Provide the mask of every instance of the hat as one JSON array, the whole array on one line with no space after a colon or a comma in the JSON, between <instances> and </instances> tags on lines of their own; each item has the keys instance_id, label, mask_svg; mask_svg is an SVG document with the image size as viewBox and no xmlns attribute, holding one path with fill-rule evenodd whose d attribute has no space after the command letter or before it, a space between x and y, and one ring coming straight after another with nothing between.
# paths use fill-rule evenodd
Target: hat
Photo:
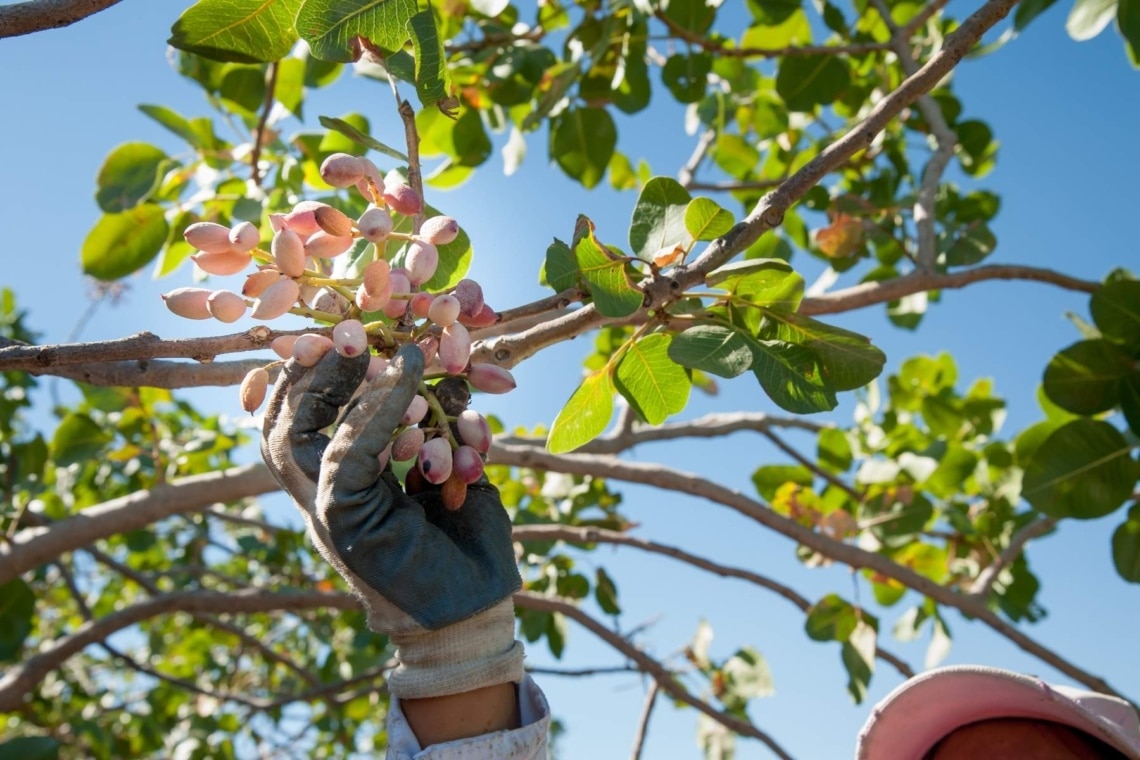
<instances>
[{"instance_id":1,"label":"hat","mask_svg":"<svg viewBox=\"0 0 1140 760\"><path fill-rule=\"evenodd\" d=\"M1040 679L1000 669L980 666L950 666L931 670L906 681L876 705L860 733L856 749L856 760L919 760L941 739L958 728L979 721L1000 718L1025 718L1052 721L1087 733L1121 752L1131 760L1140 760L1140 719L1132 705L1123 699L1092 692L1048 684Z\"/></svg>"}]
</instances>

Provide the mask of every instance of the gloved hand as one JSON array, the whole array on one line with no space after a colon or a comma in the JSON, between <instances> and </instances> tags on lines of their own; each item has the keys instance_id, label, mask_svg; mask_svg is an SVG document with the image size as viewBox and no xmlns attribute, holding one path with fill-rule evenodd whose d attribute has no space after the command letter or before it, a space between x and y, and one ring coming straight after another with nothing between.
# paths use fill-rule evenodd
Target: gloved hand
<instances>
[{"instance_id":1,"label":"gloved hand","mask_svg":"<svg viewBox=\"0 0 1140 760\"><path fill-rule=\"evenodd\" d=\"M403 700L441 696L523 679L523 645L514 639L513 594L521 585L511 539L511 525L495 487L483 480L469 486L465 503L456 512L445 509L436 486L409 497L389 469L381 468L378 460L418 388L423 372L423 354L415 345L403 346L386 369L354 397L366 374L368 355L346 360L332 350L314 368L306 368L291 360L285 365L266 409L261 452L273 475L300 507L317 548L365 602L370 629L387 634L396 646L400 665L388 680L390 692ZM331 439L322 431L336 420L342 407L346 407Z\"/></svg>"}]
</instances>

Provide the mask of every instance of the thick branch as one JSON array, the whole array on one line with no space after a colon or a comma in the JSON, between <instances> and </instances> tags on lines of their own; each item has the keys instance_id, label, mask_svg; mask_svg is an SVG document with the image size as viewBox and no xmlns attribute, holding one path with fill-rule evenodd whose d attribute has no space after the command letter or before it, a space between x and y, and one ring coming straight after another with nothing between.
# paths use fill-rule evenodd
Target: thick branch
<instances>
[{"instance_id":1,"label":"thick branch","mask_svg":"<svg viewBox=\"0 0 1140 760\"><path fill-rule=\"evenodd\" d=\"M117 4L121 0L33 0L0 7L0 38L20 36L45 30L65 27Z\"/></svg>"},{"instance_id":2,"label":"thick branch","mask_svg":"<svg viewBox=\"0 0 1140 760\"><path fill-rule=\"evenodd\" d=\"M226 614L292 611L327 608L346 610L359 609L359 601L347 594L307 592L276 593L261 591L231 593L193 592L174 593L149 599L82 625L74 634L52 644L42 646L39 653L7 671L0 680L0 713L18 710L25 695L37 686L46 674L89 645L102 642L116 632L158 615L176 612L197 612Z\"/></svg>"},{"instance_id":3,"label":"thick branch","mask_svg":"<svg viewBox=\"0 0 1140 760\"><path fill-rule=\"evenodd\" d=\"M528 525L514 527L512 538L519 542L560 540L572 543L606 543L633 547L648 552L670 557L720 576L741 579L775 593L790 602L805 614L813 604L793 589L770 578L748 570L723 565L674 547L632 536L616 531L558 525ZM906 678L912 677L915 673L904 661L887 651L877 649L877 656L892 665Z\"/></svg>"},{"instance_id":4,"label":"thick branch","mask_svg":"<svg viewBox=\"0 0 1140 760\"><path fill-rule=\"evenodd\" d=\"M218 387L238 385L249 371L266 365L266 361L255 359L241 360L203 364L163 360L146 360L115 362L97 362L28 370L29 374L56 376L98 386L137 387L148 387L174 389L196 387ZM272 382L279 370L276 366L270 372Z\"/></svg>"},{"instance_id":5,"label":"thick branch","mask_svg":"<svg viewBox=\"0 0 1140 760\"><path fill-rule=\"evenodd\" d=\"M218 502L227 502L278 490L278 485L263 464L258 463L223 471L187 477L96 505L50 526L25 528L16 534L10 542L0 544L0 584L53 559L63 553L84 547L99 539L140 528L170 515L199 510Z\"/></svg>"},{"instance_id":6,"label":"thick branch","mask_svg":"<svg viewBox=\"0 0 1140 760\"><path fill-rule=\"evenodd\" d=\"M542 469L572 474L592 475L657 487L701 497L729 507L766 527L832 559L856 569L868 568L896 581L942 604L979 619L1023 649L1090 688L1103 693L1124 697L1104 680L1080 668L1003 620L978 599L958 593L893 562L886 557L833 539L799 524L774 512L763 504L733 490L690 473L652 464L622 461L612 457L589 455L553 455L535 448L494 444L489 455L495 463Z\"/></svg>"},{"instance_id":7,"label":"thick branch","mask_svg":"<svg viewBox=\"0 0 1140 760\"><path fill-rule=\"evenodd\" d=\"M523 591L515 595L516 605L526 608L559 613L573 619L637 664L642 671L653 677L662 689L672 697L693 707L737 734L758 739L770 748L778 757L790 760L790 755L767 734L748 721L715 708L691 694L661 663L650 657L627 640L615 633L571 603L554 597Z\"/></svg>"}]
</instances>

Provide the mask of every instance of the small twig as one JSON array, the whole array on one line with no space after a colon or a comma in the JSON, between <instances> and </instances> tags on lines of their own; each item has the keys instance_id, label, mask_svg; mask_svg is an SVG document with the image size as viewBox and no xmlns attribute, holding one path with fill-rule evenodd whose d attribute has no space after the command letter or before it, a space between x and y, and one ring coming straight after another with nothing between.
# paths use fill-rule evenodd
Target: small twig
<instances>
[{"instance_id":1,"label":"small twig","mask_svg":"<svg viewBox=\"0 0 1140 760\"><path fill-rule=\"evenodd\" d=\"M515 603L525 608L559 613L574 620L638 665L641 670L652 677L669 696L695 708L735 733L757 739L766 745L780 758L791 760L791 756L769 735L745 719L717 709L693 695L659 662L642 651L570 602L557 598L531 592L523 591L515 594Z\"/></svg>"},{"instance_id":2,"label":"small twig","mask_svg":"<svg viewBox=\"0 0 1140 760\"><path fill-rule=\"evenodd\" d=\"M687 189L699 192L729 192L741 190L769 190L779 186L785 180L779 179L771 180L736 180L717 182L700 182L692 181L685 185Z\"/></svg>"},{"instance_id":3,"label":"small twig","mask_svg":"<svg viewBox=\"0 0 1140 760\"><path fill-rule=\"evenodd\" d=\"M690 157L678 172L678 179L681 185L688 189L695 189L693 185L696 170L707 154L708 150L716 140L716 131L708 128L700 137Z\"/></svg>"},{"instance_id":4,"label":"small twig","mask_svg":"<svg viewBox=\"0 0 1140 760\"><path fill-rule=\"evenodd\" d=\"M768 428L757 431L783 452L816 475L847 494L859 505L863 502L864 496L852 486L819 466L813 461L799 452Z\"/></svg>"},{"instance_id":5,"label":"small twig","mask_svg":"<svg viewBox=\"0 0 1140 760\"><path fill-rule=\"evenodd\" d=\"M1009 544L990 565L983 569L969 589L967 593L971 596L983 599L987 598L1001 571L1017 559L1029 541L1045 535L1053 530L1056 526L1057 520L1051 517L1041 517L1025 525L1012 537Z\"/></svg>"},{"instance_id":6,"label":"small twig","mask_svg":"<svg viewBox=\"0 0 1140 760\"><path fill-rule=\"evenodd\" d=\"M606 666L587 668L570 669L541 667L526 667L527 672L533 674L567 677L588 677L598 675L620 674L641 673L640 669L627 665L620 666Z\"/></svg>"},{"instance_id":7,"label":"small twig","mask_svg":"<svg viewBox=\"0 0 1140 760\"><path fill-rule=\"evenodd\" d=\"M0 38L14 37L51 29L65 27L117 4L121 0L32 0L0 7Z\"/></svg>"},{"instance_id":8,"label":"small twig","mask_svg":"<svg viewBox=\"0 0 1140 760\"><path fill-rule=\"evenodd\" d=\"M649 722L656 702L656 698L660 687L656 680L652 680L648 686L643 708L634 738L631 760L640 760L647 735Z\"/></svg>"},{"instance_id":9,"label":"small twig","mask_svg":"<svg viewBox=\"0 0 1140 760\"><path fill-rule=\"evenodd\" d=\"M279 67L279 62L275 61L269 64L266 79L266 96L261 115L253 135L254 142L250 157L251 173L252 180L256 186L260 187L262 182L259 165L268 120L275 98Z\"/></svg>"}]
</instances>

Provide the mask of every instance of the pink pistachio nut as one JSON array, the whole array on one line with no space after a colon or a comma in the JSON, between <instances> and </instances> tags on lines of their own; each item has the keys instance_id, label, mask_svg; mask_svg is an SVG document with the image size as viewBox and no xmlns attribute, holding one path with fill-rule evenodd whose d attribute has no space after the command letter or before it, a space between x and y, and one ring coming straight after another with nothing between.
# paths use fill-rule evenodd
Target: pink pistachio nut
<instances>
[{"instance_id":1,"label":"pink pistachio nut","mask_svg":"<svg viewBox=\"0 0 1140 760\"><path fill-rule=\"evenodd\" d=\"M184 237L189 244L200 251L208 253L226 253L232 251L232 244L230 238L230 229L222 225L210 222L199 222L189 225L184 232Z\"/></svg>"},{"instance_id":2,"label":"pink pistachio nut","mask_svg":"<svg viewBox=\"0 0 1140 760\"><path fill-rule=\"evenodd\" d=\"M454 290L454 295L459 301L461 314L469 317L477 314L484 304L484 295L481 287L476 281L464 278L457 283Z\"/></svg>"},{"instance_id":3,"label":"pink pistachio nut","mask_svg":"<svg viewBox=\"0 0 1140 760\"><path fill-rule=\"evenodd\" d=\"M470 328L475 329L492 326L498 322L499 316L489 305L483 304L475 315L471 316L466 316L461 313L459 320L461 323Z\"/></svg>"},{"instance_id":4,"label":"pink pistachio nut","mask_svg":"<svg viewBox=\"0 0 1140 760\"><path fill-rule=\"evenodd\" d=\"M217 253L199 253L190 257L199 268L208 274L220 276L226 276L239 273L251 263L252 259L249 253L240 253L232 251Z\"/></svg>"},{"instance_id":5,"label":"pink pistachio nut","mask_svg":"<svg viewBox=\"0 0 1140 760\"><path fill-rule=\"evenodd\" d=\"M439 344L439 358L447 374L455 375L461 373L467 365L471 350L471 340L467 329L457 322L443 329Z\"/></svg>"},{"instance_id":6,"label":"pink pistachio nut","mask_svg":"<svg viewBox=\"0 0 1140 760\"><path fill-rule=\"evenodd\" d=\"M326 158L322 163L320 169L321 176L327 184L337 188L344 188L355 184L364 176L365 168L360 158L346 153L334 153Z\"/></svg>"},{"instance_id":7,"label":"pink pistachio nut","mask_svg":"<svg viewBox=\"0 0 1140 760\"><path fill-rule=\"evenodd\" d=\"M305 245L305 251L307 255L317 258L332 258L345 252L351 248L354 242L354 238L350 236L333 236L323 230L319 230L307 238Z\"/></svg>"},{"instance_id":8,"label":"pink pistachio nut","mask_svg":"<svg viewBox=\"0 0 1140 760\"><path fill-rule=\"evenodd\" d=\"M412 241L409 245L405 258L405 264L411 284L417 286L429 280L435 273L439 263L439 256L438 249L432 244L420 241Z\"/></svg>"},{"instance_id":9,"label":"pink pistachio nut","mask_svg":"<svg viewBox=\"0 0 1140 760\"><path fill-rule=\"evenodd\" d=\"M207 307L211 315L216 319L224 323L231 323L237 321L245 314L247 307L246 300L236 293L226 290L218 290L211 293L207 300Z\"/></svg>"},{"instance_id":10,"label":"pink pistachio nut","mask_svg":"<svg viewBox=\"0 0 1140 760\"><path fill-rule=\"evenodd\" d=\"M338 209L330 206L325 206L314 211L314 217L319 227L330 235L336 237L353 237L353 223L351 219Z\"/></svg>"},{"instance_id":11,"label":"pink pistachio nut","mask_svg":"<svg viewBox=\"0 0 1140 760\"><path fill-rule=\"evenodd\" d=\"M343 357L348 358L359 356L368 350L368 337L363 325L359 320L349 319L341 322L333 327L332 336L336 351Z\"/></svg>"},{"instance_id":12,"label":"pink pistachio nut","mask_svg":"<svg viewBox=\"0 0 1140 760\"><path fill-rule=\"evenodd\" d=\"M297 302L300 297L300 288L295 280L284 278L268 287L255 302L251 314L253 318L261 320L270 320L281 316L289 311Z\"/></svg>"},{"instance_id":13,"label":"pink pistachio nut","mask_svg":"<svg viewBox=\"0 0 1140 760\"><path fill-rule=\"evenodd\" d=\"M392 443L392 458L396 461L406 461L414 458L423 446L425 442L425 435L423 429L418 427L408 427L395 438Z\"/></svg>"},{"instance_id":14,"label":"pink pistachio nut","mask_svg":"<svg viewBox=\"0 0 1140 760\"><path fill-rule=\"evenodd\" d=\"M451 474L453 462L452 453L449 442L444 438L437 437L426 442L420 450L417 465L420 472L428 482L438 485L446 481Z\"/></svg>"},{"instance_id":15,"label":"pink pistachio nut","mask_svg":"<svg viewBox=\"0 0 1140 760\"><path fill-rule=\"evenodd\" d=\"M475 483L483 474L484 464L481 455L476 449L467 445L460 445L453 453L453 472L467 484Z\"/></svg>"},{"instance_id":16,"label":"pink pistachio nut","mask_svg":"<svg viewBox=\"0 0 1140 760\"><path fill-rule=\"evenodd\" d=\"M282 275L279 271L273 268L267 268L248 275L242 289L242 295L252 298L258 297L271 285L281 279Z\"/></svg>"},{"instance_id":17,"label":"pink pistachio nut","mask_svg":"<svg viewBox=\"0 0 1140 760\"><path fill-rule=\"evenodd\" d=\"M319 230L315 215L316 208L329 207L325 204L315 201L302 201L295 206L291 212L279 217L278 223L291 229L303 238L307 238ZM272 215L270 223L274 223Z\"/></svg>"},{"instance_id":18,"label":"pink pistachio nut","mask_svg":"<svg viewBox=\"0 0 1140 760\"><path fill-rule=\"evenodd\" d=\"M293 344L293 358L301 365L307 367L315 366L334 346L332 340L323 335L307 333L297 337Z\"/></svg>"},{"instance_id":19,"label":"pink pistachio nut","mask_svg":"<svg viewBox=\"0 0 1140 760\"><path fill-rule=\"evenodd\" d=\"M170 311L179 316L190 319L208 319L212 317L207 302L212 291L202 288L182 287L161 295L165 304Z\"/></svg>"},{"instance_id":20,"label":"pink pistachio nut","mask_svg":"<svg viewBox=\"0 0 1140 760\"><path fill-rule=\"evenodd\" d=\"M239 388L239 396L242 407L245 411L252 413L261 405L265 398L270 375L265 368L260 367L249 371L243 379Z\"/></svg>"},{"instance_id":21,"label":"pink pistachio nut","mask_svg":"<svg viewBox=\"0 0 1140 760\"><path fill-rule=\"evenodd\" d=\"M453 218L446 216L435 216L424 221L418 234L421 239L436 245L445 245L454 241L458 235L460 229L457 221Z\"/></svg>"},{"instance_id":22,"label":"pink pistachio nut","mask_svg":"<svg viewBox=\"0 0 1140 760\"><path fill-rule=\"evenodd\" d=\"M472 365L468 371L467 376L468 382L477 390L494 394L502 394L510 391L517 387L516 382L509 371L493 364L482 363Z\"/></svg>"},{"instance_id":23,"label":"pink pistachio nut","mask_svg":"<svg viewBox=\"0 0 1140 760\"><path fill-rule=\"evenodd\" d=\"M382 308L382 311L385 315L394 320L401 320L405 315L408 304L408 300L398 299L389 299Z\"/></svg>"},{"instance_id":24,"label":"pink pistachio nut","mask_svg":"<svg viewBox=\"0 0 1140 760\"><path fill-rule=\"evenodd\" d=\"M480 453L487 453L491 445L492 437L490 427L486 419L479 413L470 409L466 409L458 415L456 424L458 429L459 435L463 442Z\"/></svg>"},{"instance_id":25,"label":"pink pistachio nut","mask_svg":"<svg viewBox=\"0 0 1140 760\"><path fill-rule=\"evenodd\" d=\"M394 225L388 209L372 206L365 211L358 220L357 225L362 237L372 243L381 244L387 241Z\"/></svg>"},{"instance_id":26,"label":"pink pistachio nut","mask_svg":"<svg viewBox=\"0 0 1140 760\"><path fill-rule=\"evenodd\" d=\"M460 301L452 294L442 294L434 297L431 302L426 315L432 322L445 328L454 323L460 314Z\"/></svg>"},{"instance_id":27,"label":"pink pistachio nut","mask_svg":"<svg viewBox=\"0 0 1140 760\"><path fill-rule=\"evenodd\" d=\"M260 243L260 233L256 225L248 221L244 221L231 228L229 234L229 238L232 250L241 253L245 253L250 251Z\"/></svg>"},{"instance_id":28,"label":"pink pistachio nut","mask_svg":"<svg viewBox=\"0 0 1140 760\"><path fill-rule=\"evenodd\" d=\"M370 381L374 379L386 370L388 366L388 361L385 357L378 355L374 355L370 357L369 365L366 371L365 380Z\"/></svg>"},{"instance_id":29,"label":"pink pistachio nut","mask_svg":"<svg viewBox=\"0 0 1140 760\"><path fill-rule=\"evenodd\" d=\"M419 424L426 416L429 408L427 400L421 395L414 396L399 423L406 426Z\"/></svg>"},{"instance_id":30,"label":"pink pistachio nut","mask_svg":"<svg viewBox=\"0 0 1140 760\"><path fill-rule=\"evenodd\" d=\"M383 201L395 212L405 216L414 216L422 211L423 205L421 197L411 186L401 181L389 181L386 177L382 193Z\"/></svg>"},{"instance_id":31,"label":"pink pistachio nut","mask_svg":"<svg viewBox=\"0 0 1140 760\"><path fill-rule=\"evenodd\" d=\"M411 300L412 313L418 318L424 318L428 316L430 306L434 298L430 293L422 292L415 294Z\"/></svg>"},{"instance_id":32,"label":"pink pistachio nut","mask_svg":"<svg viewBox=\"0 0 1140 760\"><path fill-rule=\"evenodd\" d=\"M381 198L384 187L384 180L383 175L377 167L368 158L360 158L364 171L363 177L356 184L356 188L366 200L372 203L382 202Z\"/></svg>"},{"instance_id":33,"label":"pink pistachio nut","mask_svg":"<svg viewBox=\"0 0 1140 760\"><path fill-rule=\"evenodd\" d=\"M282 359L287 360L293 356L294 345L298 336L290 335L284 335L276 337L270 344L270 347L273 352Z\"/></svg>"},{"instance_id":34,"label":"pink pistachio nut","mask_svg":"<svg viewBox=\"0 0 1140 760\"><path fill-rule=\"evenodd\" d=\"M385 289L377 293L369 292L362 284L356 291L354 302L364 312L373 312L385 310L389 302L391 291L390 285ZM401 316L404 310L401 308Z\"/></svg>"},{"instance_id":35,"label":"pink pistachio nut","mask_svg":"<svg viewBox=\"0 0 1140 760\"><path fill-rule=\"evenodd\" d=\"M368 264L364 269L362 273L362 285L369 293L379 293L390 287L391 283L391 268L388 262L382 259L379 259Z\"/></svg>"},{"instance_id":36,"label":"pink pistachio nut","mask_svg":"<svg viewBox=\"0 0 1140 760\"><path fill-rule=\"evenodd\" d=\"M300 235L288 228L283 228L275 233L271 242L271 251L278 270L284 275L290 277L299 277L305 272L305 261L306 255L305 244Z\"/></svg>"}]
</instances>

